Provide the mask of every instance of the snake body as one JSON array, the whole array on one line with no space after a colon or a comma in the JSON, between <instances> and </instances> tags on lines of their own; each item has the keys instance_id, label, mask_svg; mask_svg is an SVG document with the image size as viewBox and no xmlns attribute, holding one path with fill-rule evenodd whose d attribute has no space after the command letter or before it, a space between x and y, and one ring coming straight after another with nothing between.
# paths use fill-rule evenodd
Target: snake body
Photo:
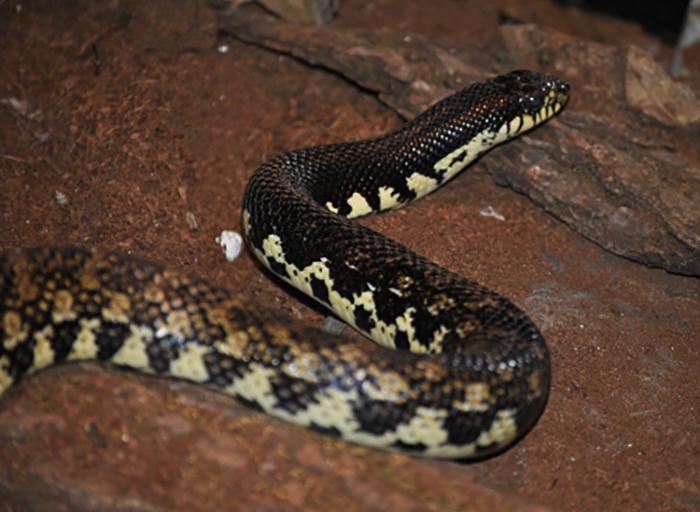
<instances>
[{"instance_id":1,"label":"snake body","mask_svg":"<svg viewBox=\"0 0 700 512\"><path fill-rule=\"evenodd\" d=\"M510 301L430 262L397 243L347 219L402 206L441 186L487 149L550 118L562 108L568 98L568 85L554 78L523 70L473 85L440 102L398 130L376 139L299 149L272 159L255 172L245 192L243 222L248 246L269 269L325 306L379 344L365 347L264 311L232 292L137 259L112 252L74 248L42 248L12 251L0 257L0 394L25 375L63 361L95 359L145 372L182 378L218 388L258 406L271 415L359 444L424 456L459 458L479 457L499 451L525 433L538 418L547 398L550 379L549 351L536 325Z\"/></svg>"}]
</instances>

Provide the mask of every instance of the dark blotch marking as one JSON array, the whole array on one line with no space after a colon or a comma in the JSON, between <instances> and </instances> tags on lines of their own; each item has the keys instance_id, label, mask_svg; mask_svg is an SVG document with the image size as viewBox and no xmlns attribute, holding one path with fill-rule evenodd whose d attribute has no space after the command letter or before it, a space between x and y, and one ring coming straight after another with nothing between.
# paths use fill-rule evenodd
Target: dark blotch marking
<instances>
[{"instance_id":1,"label":"dark blotch marking","mask_svg":"<svg viewBox=\"0 0 700 512\"><path fill-rule=\"evenodd\" d=\"M258 410L263 410L262 408L256 400L252 400L244 398L240 396L236 396L236 399L243 403L245 405Z\"/></svg>"},{"instance_id":2,"label":"dark blotch marking","mask_svg":"<svg viewBox=\"0 0 700 512\"><path fill-rule=\"evenodd\" d=\"M341 438L341 432L337 428L333 427L324 427L312 422L308 427L309 429L322 434L335 438Z\"/></svg>"},{"instance_id":3,"label":"dark blotch marking","mask_svg":"<svg viewBox=\"0 0 700 512\"><path fill-rule=\"evenodd\" d=\"M469 153L468 152L467 150L464 150L451 161L448 168L452 168L454 165L464 161L467 157Z\"/></svg>"},{"instance_id":4,"label":"dark blotch marking","mask_svg":"<svg viewBox=\"0 0 700 512\"><path fill-rule=\"evenodd\" d=\"M397 331L394 337L395 348L398 350L409 351L409 343L407 333L403 331L397 329Z\"/></svg>"},{"instance_id":5,"label":"dark blotch marking","mask_svg":"<svg viewBox=\"0 0 700 512\"><path fill-rule=\"evenodd\" d=\"M305 410L312 404L318 403L313 395L319 387L315 384L306 382L300 379L295 379L280 373L271 384L272 391L276 398L275 408L283 410L293 415Z\"/></svg>"},{"instance_id":6,"label":"dark blotch marking","mask_svg":"<svg viewBox=\"0 0 700 512\"><path fill-rule=\"evenodd\" d=\"M242 377L242 370L243 363L228 355L217 352L211 352L203 356L204 364L210 377L208 383L223 388L225 388L233 384L234 380Z\"/></svg>"},{"instance_id":7,"label":"dark blotch marking","mask_svg":"<svg viewBox=\"0 0 700 512\"><path fill-rule=\"evenodd\" d=\"M472 413L460 413L452 414L445 419L443 425L449 434L446 442L449 444L459 446L475 443L482 431L488 430L490 424L484 415ZM493 411L491 409L488 413L492 420Z\"/></svg>"},{"instance_id":8,"label":"dark blotch marking","mask_svg":"<svg viewBox=\"0 0 700 512\"><path fill-rule=\"evenodd\" d=\"M77 336L81 329L77 321L72 321L68 322L63 322L54 326L55 335L50 339L50 345L54 352L54 361L59 362L64 361L70 352Z\"/></svg>"},{"instance_id":9,"label":"dark blotch marking","mask_svg":"<svg viewBox=\"0 0 700 512\"><path fill-rule=\"evenodd\" d=\"M157 374L169 371L171 362L179 357L178 351L179 341L169 337L155 340L146 346L146 352L149 359L149 364L151 368Z\"/></svg>"},{"instance_id":10,"label":"dark blotch marking","mask_svg":"<svg viewBox=\"0 0 700 512\"><path fill-rule=\"evenodd\" d=\"M330 304L328 290L327 286L325 282L311 275L310 284L314 298L318 300L327 304Z\"/></svg>"},{"instance_id":11,"label":"dark blotch marking","mask_svg":"<svg viewBox=\"0 0 700 512\"><path fill-rule=\"evenodd\" d=\"M411 454L420 454L426 451L427 447L424 443L406 443L399 440L394 442L391 446L399 451Z\"/></svg>"},{"instance_id":12,"label":"dark blotch marking","mask_svg":"<svg viewBox=\"0 0 700 512\"><path fill-rule=\"evenodd\" d=\"M358 329L365 332L369 332L376 325L375 321L371 318L371 311L369 311L363 307L355 308L354 314L355 318L355 322Z\"/></svg>"},{"instance_id":13,"label":"dark blotch marking","mask_svg":"<svg viewBox=\"0 0 700 512\"><path fill-rule=\"evenodd\" d=\"M287 273L286 266L282 263L277 262L274 258L270 257L266 257L267 261L270 268L273 273L284 278L290 277Z\"/></svg>"},{"instance_id":14,"label":"dark blotch marking","mask_svg":"<svg viewBox=\"0 0 700 512\"><path fill-rule=\"evenodd\" d=\"M393 403L384 401L369 400L363 404L359 401L353 408L355 418L360 424L360 430L366 432L377 435L382 435L388 431L394 432L398 425L404 421L404 414L412 415L412 411L408 410Z\"/></svg>"},{"instance_id":15,"label":"dark blotch marking","mask_svg":"<svg viewBox=\"0 0 700 512\"><path fill-rule=\"evenodd\" d=\"M94 332L98 349L97 358L102 361L111 359L114 355L123 345L125 339L130 330L128 326L120 323L109 323L103 321L101 325Z\"/></svg>"},{"instance_id":16,"label":"dark blotch marking","mask_svg":"<svg viewBox=\"0 0 700 512\"><path fill-rule=\"evenodd\" d=\"M36 343L34 339L28 339L24 342L19 344L12 350L6 350L3 345L4 339L0 337L0 357L6 356L10 359L9 368L9 373L13 379L17 380L26 373L26 372L33 363L34 359L34 355L33 350Z\"/></svg>"}]
</instances>

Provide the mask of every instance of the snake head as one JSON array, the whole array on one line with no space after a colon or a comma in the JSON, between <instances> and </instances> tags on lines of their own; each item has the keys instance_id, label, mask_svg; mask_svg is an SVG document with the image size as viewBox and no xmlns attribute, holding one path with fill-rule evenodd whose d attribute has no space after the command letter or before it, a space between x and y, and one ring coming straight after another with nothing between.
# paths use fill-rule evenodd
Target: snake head
<instances>
[{"instance_id":1,"label":"snake head","mask_svg":"<svg viewBox=\"0 0 700 512\"><path fill-rule=\"evenodd\" d=\"M513 115L533 117L533 126L545 121L561 110L568 100L570 89L569 84L555 77L526 70L517 70L495 78L490 81L501 93L506 103L510 103Z\"/></svg>"}]
</instances>

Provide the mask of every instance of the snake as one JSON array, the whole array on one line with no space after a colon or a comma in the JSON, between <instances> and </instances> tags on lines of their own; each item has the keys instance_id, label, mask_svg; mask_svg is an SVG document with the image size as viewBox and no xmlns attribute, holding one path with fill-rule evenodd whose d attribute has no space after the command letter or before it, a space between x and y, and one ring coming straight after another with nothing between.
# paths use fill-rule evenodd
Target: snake
<instances>
[{"instance_id":1,"label":"snake","mask_svg":"<svg viewBox=\"0 0 700 512\"><path fill-rule=\"evenodd\" d=\"M533 321L510 300L435 264L398 243L350 219L404 206L440 187L487 150L546 121L561 110L569 97L569 85L554 77L529 71L515 71L473 84L440 101L396 130L377 138L302 148L271 158L252 174L244 195L242 221L248 246L265 267L309 296L376 343L365 344L315 328L256 305L249 297L139 258L103 249L72 247L43 247L9 250L0 257L0 395L25 376L61 362L97 360L145 373L184 379L228 393L270 415L352 443L419 456L462 459L485 457L502 451L527 433L541 415L549 394L552 367L544 337Z\"/></svg>"}]
</instances>

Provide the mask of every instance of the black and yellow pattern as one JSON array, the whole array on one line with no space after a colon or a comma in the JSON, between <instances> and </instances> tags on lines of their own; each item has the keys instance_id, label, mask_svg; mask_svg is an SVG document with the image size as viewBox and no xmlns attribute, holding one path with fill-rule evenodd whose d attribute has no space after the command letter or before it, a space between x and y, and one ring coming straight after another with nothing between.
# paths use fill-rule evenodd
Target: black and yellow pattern
<instances>
[{"instance_id":1,"label":"black and yellow pattern","mask_svg":"<svg viewBox=\"0 0 700 512\"><path fill-rule=\"evenodd\" d=\"M256 405L272 415L352 442L424 456L461 458L488 455L511 443L535 423L547 398L550 376L549 355L542 336L531 320L507 299L441 268L379 234L346 219L403 206L442 185L487 149L547 120L565 105L569 86L554 78L521 70L469 87L437 104L399 130L377 139L301 149L276 157L256 171L246 191L243 216L248 244L264 264L381 345L362 350L350 341L262 312L245 299L200 280L188 278L153 264L114 253L72 248L23 250L0 257L0 394L24 375L63 361L96 359L154 374L173 376L216 387Z\"/></svg>"}]
</instances>

